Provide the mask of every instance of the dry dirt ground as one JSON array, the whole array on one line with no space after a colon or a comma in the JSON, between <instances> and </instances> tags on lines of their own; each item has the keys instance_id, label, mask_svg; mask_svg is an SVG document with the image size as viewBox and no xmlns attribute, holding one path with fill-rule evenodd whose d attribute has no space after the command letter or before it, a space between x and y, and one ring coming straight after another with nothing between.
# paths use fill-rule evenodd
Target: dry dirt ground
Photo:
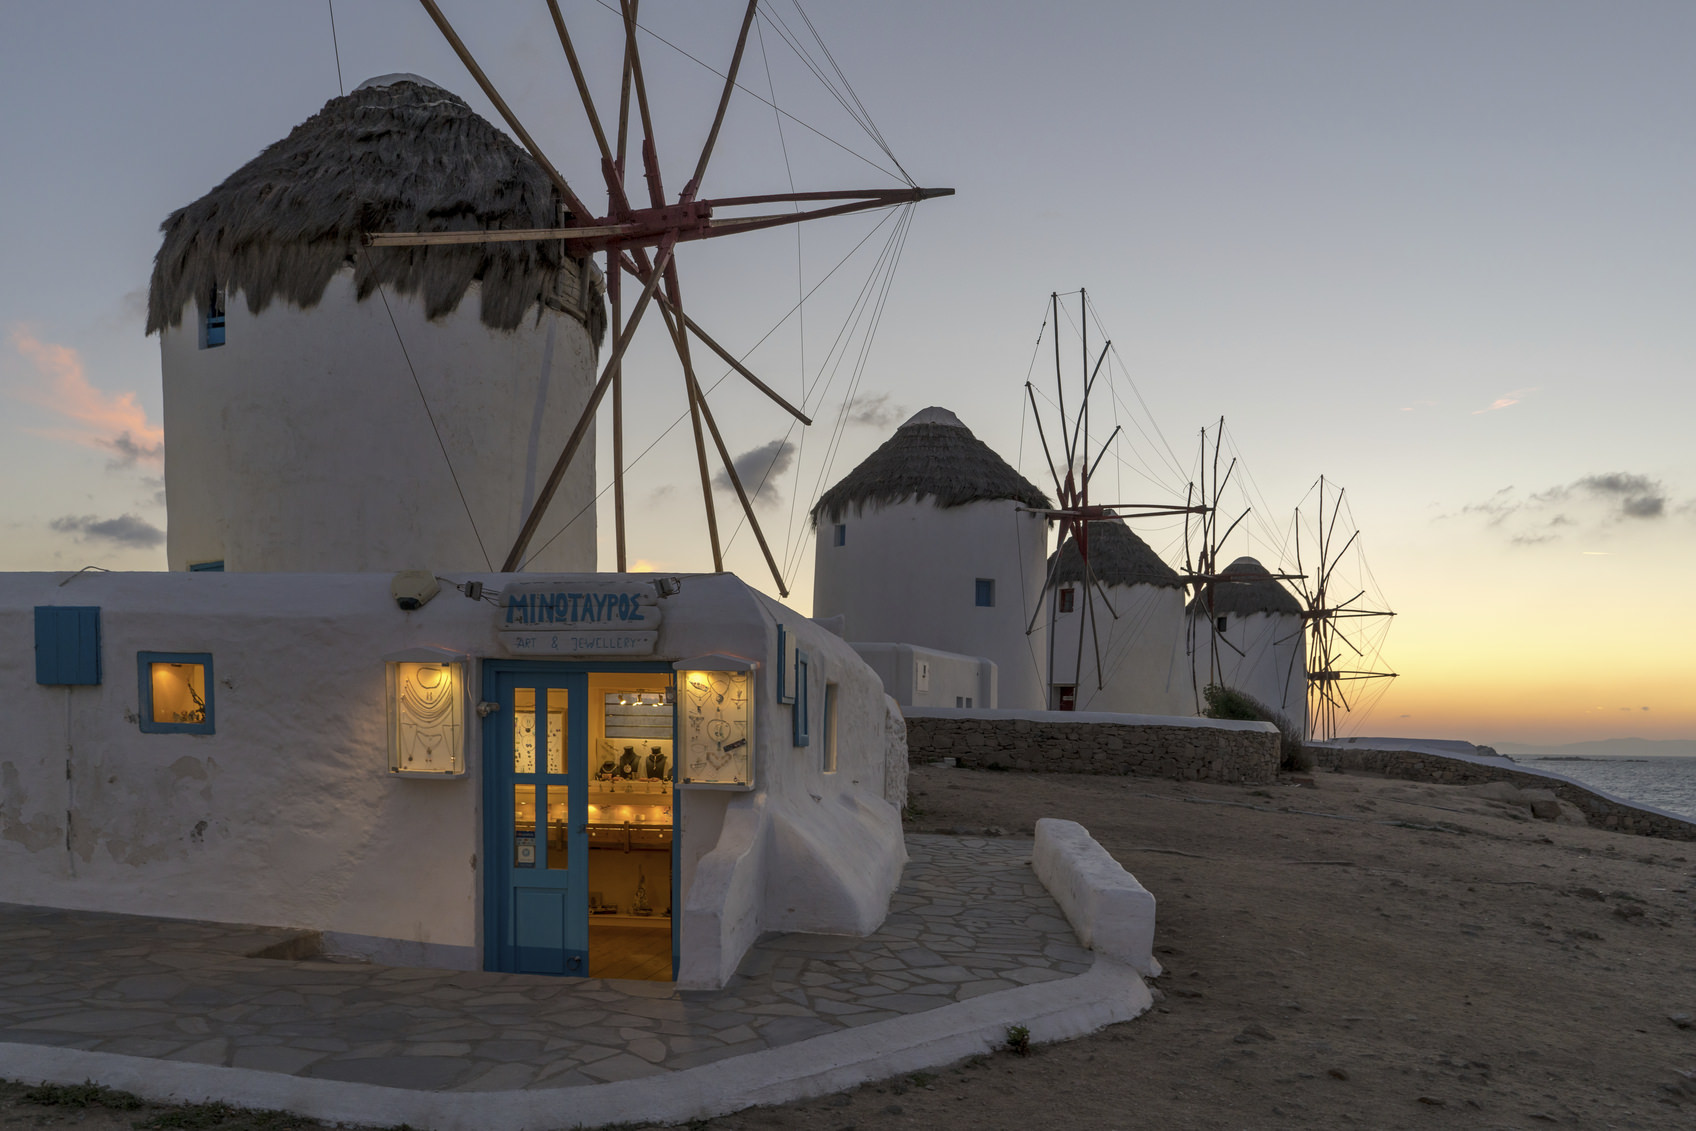
<instances>
[{"instance_id":1,"label":"dry dirt ground","mask_svg":"<svg viewBox=\"0 0 1696 1131\"><path fill-rule=\"evenodd\" d=\"M1006 1053L783 1107L754 1109L689 1126L716 1130L876 1128L1442 1128L1696 1128L1696 846L1540 821L1465 789L1325 773L1257 789L1085 776L995 773L924 767L913 774L911 830L1028 836L1038 817L1079 820L1159 898L1157 1007L1142 1018L1073 1042ZM133 1126L284 1127L230 1112L189 1119L196 1112L32 1104L16 1086L0 1093L0 1129L72 1124L99 1131Z\"/></svg>"}]
</instances>

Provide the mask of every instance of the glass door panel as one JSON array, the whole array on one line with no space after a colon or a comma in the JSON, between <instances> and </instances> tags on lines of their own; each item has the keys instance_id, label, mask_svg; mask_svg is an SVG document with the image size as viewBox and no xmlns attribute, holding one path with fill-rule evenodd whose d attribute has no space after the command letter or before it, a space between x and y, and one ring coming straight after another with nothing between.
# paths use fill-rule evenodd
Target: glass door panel
<instances>
[{"instance_id":1,"label":"glass door panel","mask_svg":"<svg viewBox=\"0 0 1696 1131\"><path fill-rule=\"evenodd\" d=\"M491 954L497 969L533 973L587 976L587 916L585 784L584 723L572 700L583 702L585 676L566 672L500 672L497 685L502 723L497 729L509 750L497 750L491 760L496 774L506 781L494 789L496 835L508 838L513 847L502 877L494 877Z\"/></svg>"}]
</instances>

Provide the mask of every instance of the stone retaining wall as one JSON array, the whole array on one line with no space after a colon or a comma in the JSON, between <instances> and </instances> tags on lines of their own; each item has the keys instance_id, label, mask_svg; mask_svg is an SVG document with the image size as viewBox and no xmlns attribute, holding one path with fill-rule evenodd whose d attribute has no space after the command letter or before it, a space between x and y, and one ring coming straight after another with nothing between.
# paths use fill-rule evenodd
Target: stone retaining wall
<instances>
[{"instance_id":1,"label":"stone retaining wall","mask_svg":"<svg viewBox=\"0 0 1696 1131\"><path fill-rule=\"evenodd\" d=\"M1422 752L1361 747L1337 747L1315 744L1308 747L1317 757L1319 768L1375 773L1402 779L1440 784L1480 784L1503 780L1520 788L1548 790L1582 810L1590 827L1679 840L1696 841L1696 823L1615 801L1567 779L1512 768L1510 764L1485 759L1473 760Z\"/></svg>"},{"instance_id":2,"label":"stone retaining wall","mask_svg":"<svg viewBox=\"0 0 1696 1131\"><path fill-rule=\"evenodd\" d=\"M952 757L965 768L1145 776L1222 783L1259 784L1274 781L1280 758L1280 738L1275 726L1265 723L1089 713L971 710L906 709L908 751L913 763Z\"/></svg>"}]
</instances>

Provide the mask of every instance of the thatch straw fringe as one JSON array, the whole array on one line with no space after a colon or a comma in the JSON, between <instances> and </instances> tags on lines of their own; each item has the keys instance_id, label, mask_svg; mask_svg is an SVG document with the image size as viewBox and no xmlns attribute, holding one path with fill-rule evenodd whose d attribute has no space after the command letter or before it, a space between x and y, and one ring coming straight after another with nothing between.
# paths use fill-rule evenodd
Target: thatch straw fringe
<instances>
[{"instance_id":1,"label":"thatch straw fringe","mask_svg":"<svg viewBox=\"0 0 1696 1131\"><path fill-rule=\"evenodd\" d=\"M1254 576L1253 580L1214 583L1212 609L1215 615L1248 615L1257 613L1301 615L1301 605L1293 595L1271 576L1256 558L1243 556L1230 563L1222 572L1228 574L1246 574ZM1208 609L1204 594L1190 602L1189 612L1206 615Z\"/></svg>"},{"instance_id":2,"label":"thatch straw fringe","mask_svg":"<svg viewBox=\"0 0 1696 1131\"><path fill-rule=\"evenodd\" d=\"M1006 499L1041 508L1050 506L1046 496L962 425L924 422L909 422L820 498L811 512L812 523L838 521L851 507L858 514L869 504L883 506L911 499L931 498L938 507L955 507L978 501Z\"/></svg>"},{"instance_id":3,"label":"thatch straw fringe","mask_svg":"<svg viewBox=\"0 0 1696 1131\"><path fill-rule=\"evenodd\" d=\"M1089 523L1089 571L1105 586L1149 585L1177 589L1184 587L1176 572L1168 565L1119 518L1112 521ZM1074 539L1069 537L1057 553L1060 559L1056 567L1053 554L1048 560L1057 583L1082 583L1085 579L1083 561Z\"/></svg>"},{"instance_id":4,"label":"thatch straw fringe","mask_svg":"<svg viewBox=\"0 0 1696 1131\"><path fill-rule=\"evenodd\" d=\"M368 231L441 231L552 227L559 221L559 199L553 184L533 159L453 94L409 80L360 89L335 99L199 200L175 212L164 222L149 295L147 333L178 325L191 298L202 312L218 287L232 300L239 291L254 315L278 299L309 309L321 299L331 277L352 266L358 299L367 299L380 284L402 295L417 295L432 320L453 312L473 282L480 284L481 320L493 329L512 330L539 304L569 311L585 321L598 341L606 319L599 294L580 294L584 263L563 255L557 241L402 248L362 248L361 235Z\"/></svg>"}]
</instances>

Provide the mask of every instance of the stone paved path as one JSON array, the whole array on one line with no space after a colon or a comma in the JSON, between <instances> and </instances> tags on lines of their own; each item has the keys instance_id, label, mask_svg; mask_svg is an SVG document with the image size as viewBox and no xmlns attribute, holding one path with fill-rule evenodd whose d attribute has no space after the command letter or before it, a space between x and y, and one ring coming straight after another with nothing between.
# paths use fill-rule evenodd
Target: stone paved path
<instances>
[{"instance_id":1,"label":"stone paved path","mask_svg":"<svg viewBox=\"0 0 1696 1131\"><path fill-rule=\"evenodd\" d=\"M869 938L778 934L756 944L730 985L718 992L678 992L668 984L248 958L291 933L259 928L0 905L0 1042L51 1045L423 1090L497 1090L570 1087L661 1074L925 1010L1015 986L1070 977L1088 971L1092 960L1028 865L1031 841L912 835L906 839L911 858L883 929Z\"/></svg>"}]
</instances>

